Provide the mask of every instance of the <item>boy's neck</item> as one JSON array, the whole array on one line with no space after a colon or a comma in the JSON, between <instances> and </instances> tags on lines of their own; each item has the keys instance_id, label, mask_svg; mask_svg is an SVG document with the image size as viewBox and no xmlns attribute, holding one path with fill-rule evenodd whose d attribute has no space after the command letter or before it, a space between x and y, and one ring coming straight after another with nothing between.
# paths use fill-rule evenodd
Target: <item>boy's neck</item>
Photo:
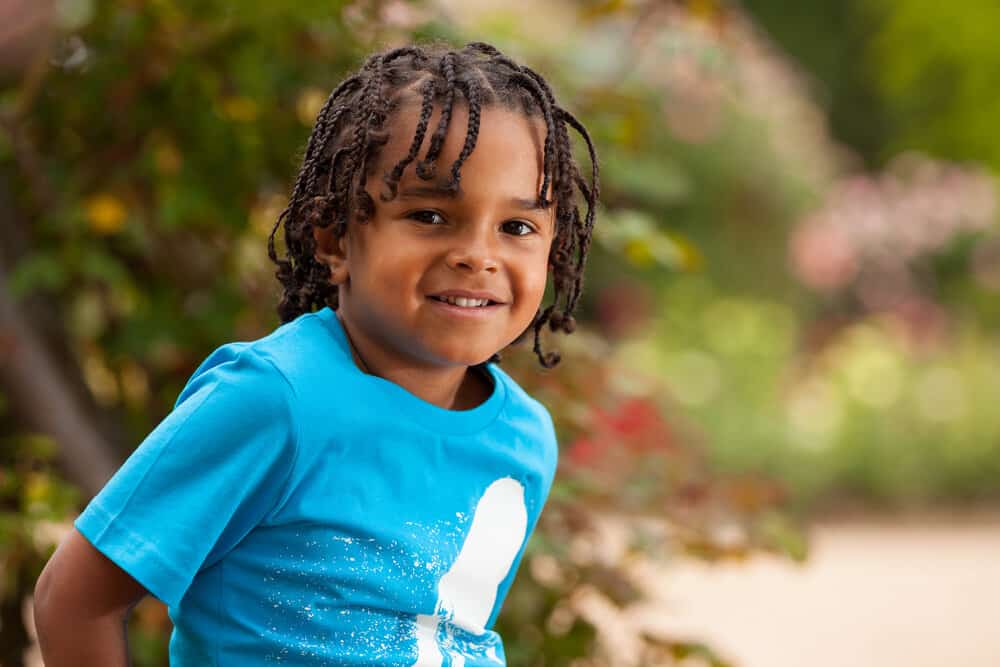
<instances>
[{"instance_id":1,"label":"boy's neck","mask_svg":"<svg viewBox=\"0 0 1000 667\"><path fill-rule=\"evenodd\" d=\"M432 367L414 364L404 364L379 352L377 346L368 341L359 338L356 331L350 328L338 312L338 318L348 340L354 361L359 370L397 384L416 396L436 406L451 410L466 410L474 408L488 399L493 389L491 381L473 367Z\"/></svg>"}]
</instances>

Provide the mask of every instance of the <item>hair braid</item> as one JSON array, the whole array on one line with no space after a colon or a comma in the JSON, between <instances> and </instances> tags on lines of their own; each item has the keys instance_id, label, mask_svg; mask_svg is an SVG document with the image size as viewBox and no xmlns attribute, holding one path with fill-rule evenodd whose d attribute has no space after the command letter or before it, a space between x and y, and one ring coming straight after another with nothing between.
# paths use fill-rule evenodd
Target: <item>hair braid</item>
<instances>
[{"instance_id":1,"label":"hair braid","mask_svg":"<svg viewBox=\"0 0 1000 667\"><path fill-rule=\"evenodd\" d=\"M455 76L455 54L449 50L441 59L441 71L445 78L446 84L445 100L437 128L432 136L430 145L424 159L417 163L416 172L419 177L425 180L429 180L435 176L435 162L442 147L447 133L453 108L456 87Z\"/></svg>"},{"instance_id":2,"label":"hair braid","mask_svg":"<svg viewBox=\"0 0 1000 667\"><path fill-rule=\"evenodd\" d=\"M424 139L432 111L434 97L435 81L429 77L422 88L421 110L414 136L407 155L396 164L390 173L383 178L389 189L389 195L381 197L383 201L389 201L397 195L398 183L405 169L416 157Z\"/></svg>"},{"instance_id":3,"label":"hair braid","mask_svg":"<svg viewBox=\"0 0 1000 667\"><path fill-rule=\"evenodd\" d=\"M586 128L568 111L560 109L560 117L581 135L587 147L591 163L592 181L592 187L588 187L584 179L577 173L575 181L587 203L587 209L584 221L584 228L580 236L580 251L577 263L577 276L571 298L568 304L568 309L573 310L582 291L583 273L582 269L592 241L592 231L595 220L596 210L596 203L599 196L599 168L595 149Z\"/></svg>"},{"instance_id":4,"label":"hair braid","mask_svg":"<svg viewBox=\"0 0 1000 667\"><path fill-rule=\"evenodd\" d=\"M555 124L551 105L541 89L529 76L519 72L514 75L514 80L522 83L535 98L542 112L546 127L543 149L543 181L539 192L537 196L538 202L541 206L549 206L553 202L548 197L548 192L552 177L553 152L554 148L553 139Z\"/></svg>"},{"instance_id":5,"label":"hair braid","mask_svg":"<svg viewBox=\"0 0 1000 667\"><path fill-rule=\"evenodd\" d=\"M494 57L502 57L501 52L495 47L487 43L479 41L468 42L464 48L463 46L463 51L477 51L486 55Z\"/></svg>"},{"instance_id":6,"label":"hair braid","mask_svg":"<svg viewBox=\"0 0 1000 667\"><path fill-rule=\"evenodd\" d=\"M331 111L335 102L344 92L357 87L360 83L360 78L356 75L345 80L332 91L318 113L314 129L310 135L304 155L304 164L294 187L291 199L296 201L302 194L304 189L311 189L314 185L314 181L309 181L314 170L314 163L318 152L321 152L329 136L328 129L335 125L339 117L339 113L331 119Z\"/></svg>"},{"instance_id":7,"label":"hair braid","mask_svg":"<svg viewBox=\"0 0 1000 667\"><path fill-rule=\"evenodd\" d=\"M356 131L352 154L358 163L357 174L357 184L354 191L358 204L357 214L360 221L367 220L374 211L374 204L366 189L367 173L367 163L373 149L385 143L388 136L380 132L387 114L384 101L381 95L385 57L376 57L372 63L373 72L366 90L363 110L367 121L359 124L360 132ZM399 55L400 50L389 53Z\"/></svg>"},{"instance_id":8,"label":"hair braid","mask_svg":"<svg viewBox=\"0 0 1000 667\"><path fill-rule=\"evenodd\" d=\"M386 65L400 57L409 56L415 60L421 62L426 61L426 54L418 46L402 46L389 51L382 56L382 64Z\"/></svg>"},{"instance_id":9,"label":"hair braid","mask_svg":"<svg viewBox=\"0 0 1000 667\"><path fill-rule=\"evenodd\" d=\"M551 330L562 330L569 333L575 330L575 321L571 314L573 308L565 307L561 313L556 310L560 297L566 298L568 288L572 291L569 282L572 271L570 261L577 247L576 231L573 224L572 183L567 184L568 173L574 169L565 128L556 120L554 112L558 110L551 90L539 75L528 67L520 67L513 80L524 86L536 100L544 115L547 127L543 164L555 158L554 199L556 206L556 237L549 257L554 267L553 276L555 297L552 306L540 312L534 326L535 341L534 349L542 366L549 367L558 363L559 355L542 353L540 340L541 330L547 321ZM545 173L540 200L545 196L550 176L549 170L543 168Z\"/></svg>"},{"instance_id":10,"label":"hair braid","mask_svg":"<svg viewBox=\"0 0 1000 667\"><path fill-rule=\"evenodd\" d=\"M481 109L480 91L477 83L470 80L464 84L469 106L468 122L465 141L461 151L451 168L451 180L448 187L453 191L458 191L461 177L460 170L462 165L473 151L477 141L480 123Z\"/></svg>"},{"instance_id":11,"label":"hair braid","mask_svg":"<svg viewBox=\"0 0 1000 667\"><path fill-rule=\"evenodd\" d=\"M318 129L318 145L325 146L337 128L337 124L349 109L344 105L340 105L331 111L321 128L317 122ZM320 168L322 164L322 154L318 150L311 155L307 154L302 172L307 174L305 189L311 192L315 190L316 183L321 173Z\"/></svg>"}]
</instances>

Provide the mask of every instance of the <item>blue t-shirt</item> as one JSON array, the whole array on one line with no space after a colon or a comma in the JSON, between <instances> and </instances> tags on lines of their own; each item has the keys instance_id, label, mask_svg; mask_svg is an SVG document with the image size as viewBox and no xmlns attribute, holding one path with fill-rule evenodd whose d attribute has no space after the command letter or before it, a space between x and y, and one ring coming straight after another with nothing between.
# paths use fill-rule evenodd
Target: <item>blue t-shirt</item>
<instances>
[{"instance_id":1,"label":"blue t-shirt","mask_svg":"<svg viewBox=\"0 0 1000 667\"><path fill-rule=\"evenodd\" d=\"M495 364L486 365L494 385L490 398L470 411L442 409L377 376L362 373L353 362L345 334L334 312L328 308L290 321L259 341L223 344L200 365L180 395L173 411L152 431L74 523L91 543L166 604L175 627L169 647L173 667L242 667L280 662L291 665L504 665L502 638L491 630L548 493L557 463L557 445L550 414Z\"/></svg>"}]
</instances>

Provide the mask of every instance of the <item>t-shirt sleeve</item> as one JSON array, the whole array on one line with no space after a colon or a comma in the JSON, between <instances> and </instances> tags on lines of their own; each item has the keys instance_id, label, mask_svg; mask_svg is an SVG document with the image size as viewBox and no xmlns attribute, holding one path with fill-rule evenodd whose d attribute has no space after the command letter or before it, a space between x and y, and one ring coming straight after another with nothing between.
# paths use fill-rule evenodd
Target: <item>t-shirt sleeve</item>
<instances>
[{"instance_id":1,"label":"t-shirt sleeve","mask_svg":"<svg viewBox=\"0 0 1000 667\"><path fill-rule=\"evenodd\" d=\"M290 386L282 373L269 360L242 342L221 346L204 361L182 391L171 413L148 435L77 519L73 525L98 549L163 602L177 606L199 570L216 562L271 512L281 498L294 464L296 441Z\"/></svg>"}]
</instances>

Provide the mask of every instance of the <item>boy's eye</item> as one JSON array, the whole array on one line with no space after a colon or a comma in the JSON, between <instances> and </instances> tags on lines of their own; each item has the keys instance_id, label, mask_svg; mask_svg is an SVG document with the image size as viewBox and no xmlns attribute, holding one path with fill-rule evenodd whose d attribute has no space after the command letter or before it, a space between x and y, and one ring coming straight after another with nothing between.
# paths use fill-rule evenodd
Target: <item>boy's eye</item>
<instances>
[{"instance_id":1,"label":"boy's eye","mask_svg":"<svg viewBox=\"0 0 1000 667\"><path fill-rule=\"evenodd\" d=\"M522 236L530 234L534 232L534 230L532 226L525 222L520 220L510 220L503 223L503 227L507 232L517 236Z\"/></svg>"},{"instance_id":2,"label":"boy's eye","mask_svg":"<svg viewBox=\"0 0 1000 667\"><path fill-rule=\"evenodd\" d=\"M406 215L410 218L422 222L434 225L441 224L444 222L443 216L437 212L432 210L419 210Z\"/></svg>"}]
</instances>

